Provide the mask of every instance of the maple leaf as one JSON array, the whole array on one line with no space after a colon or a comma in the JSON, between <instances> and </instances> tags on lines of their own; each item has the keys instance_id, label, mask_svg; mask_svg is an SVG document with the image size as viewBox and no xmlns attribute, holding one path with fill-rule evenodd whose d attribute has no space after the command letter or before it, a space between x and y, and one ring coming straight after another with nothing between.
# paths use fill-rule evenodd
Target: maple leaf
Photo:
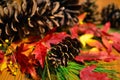
<instances>
[{"instance_id":1,"label":"maple leaf","mask_svg":"<svg viewBox=\"0 0 120 80\"><path fill-rule=\"evenodd\" d=\"M110 77L109 79L106 73L94 72L93 70L97 67L94 65L90 66L88 66L80 71L80 76L81 80L111 80Z\"/></svg>"},{"instance_id":2,"label":"maple leaf","mask_svg":"<svg viewBox=\"0 0 120 80\"><path fill-rule=\"evenodd\" d=\"M44 63L47 52L47 47L41 42L37 43L37 45L35 47L34 52L33 50L32 54L35 54L35 60L36 58L39 62L42 68L44 67Z\"/></svg>"},{"instance_id":3,"label":"maple leaf","mask_svg":"<svg viewBox=\"0 0 120 80\"><path fill-rule=\"evenodd\" d=\"M108 32L110 28L110 22L107 22L101 29L102 32Z\"/></svg>"},{"instance_id":4,"label":"maple leaf","mask_svg":"<svg viewBox=\"0 0 120 80\"><path fill-rule=\"evenodd\" d=\"M65 32L61 32L59 33L54 33L48 34L41 40L40 41L40 42L44 42L47 47L50 48L50 44L57 44L62 41L65 37L70 36Z\"/></svg>"},{"instance_id":5,"label":"maple leaf","mask_svg":"<svg viewBox=\"0 0 120 80\"><path fill-rule=\"evenodd\" d=\"M83 34L85 35L81 35L79 38L80 41L83 46L84 49L86 46L86 45L91 47L95 47L99 49L104 48L104 47L101 43L100 41L94 39L93 40L94 36L93 34Z\"/></svg>"},{"instance_id":6,"label":"maple leaf","mask_svg":"<svg viewBox=\"0 0 120 80\"><path fill-rule=\"evenodd\" d=\"M120 34L118 33L111 33L112 37L109 38L111 39L113 43L112 45L119 53L120 51Z\"/></svg>"},{"instance_id":7,"label":"maple leaf","mask_svg":"<svg viewBox=\"0 0 120 80\"><path fill-rule=\"evenodd\" d=\"M84 20L87 14L86 12L78 16L79 22L79 24L83 24L83 20Z\"/></svg>"},{"instance_id":8,"label":"maple leaf","mask_svg":"<svg viewBox=\"0 0 120 80\"><path fill-rule=\"evenodd\" d=\"M96 27L97 26L91 23L85 23L87 24L83 24L79 26L79 31L84 34L92 34L99 37L101 36L100 29Z\"/></svg>"},{"instance_id":9,"label":"maple leaf","mask_svg":"<svg viewBox=\"0 0 120 80\"><path fill-rule=\"evenodd\" d=\"M90 50L84 51L81 50L80 54L81 52L81 54L75 57L75 60L79 62L90 61L94 61L103 60L107 62L109 62L113 60L116 60L118 57L112 54L107 54L109 53L105 51L100 49L99 51L99 49L95 47L96 48L91 48Z\"/></svg>"},{"instance_id":10,"label":"maple leaf","mask_svg":"<svg viewBox=\"0 0 120 80\"><path fill-rule=\"evenodd\" d=\"M108 40L104 37L102 37L102 41L104 45L107 49L107 50L109 54L112 50L112 44L108 41L110 40Z\"/></svg>"},{"instance_id":11,"label":"maple leaf","mask_svg":"<svg viewBox=\"0 0 120 80\"><path fill-rule=\"evenodd\" d=\"M26 51L26 47L24 50L25 45L24 47L24 44L21 44L21 45L17 47L16 52L13 54L15 54L15 58L19 65L20 65L21 69L21 70L23 73L27 73L31 74L32 77L36 79L37 79L37 77L36 70L35 70L33 62L35 61L31 62L29 61L33 61L31 59L31 57L27 56L24 54L22 53ZM29 48L28 47L28 49L29 49Z\"/></svg>"},{"instance_id":12,"label":"maple leaf","mask_svg":"<svg viewBox=\"0 0 120 80\"><path fill-rule=\"evenodd\" d=\"M5 56L4 57L4 53L1 49L0 52L0 71L2 71L7 68L7 60Z\"/></svg>"},{"instance_id":13,"label":"maple leaf","mask_svg":"<svg viewBox=\"0 0 120 80\"><path fill-rule=\"evenodd\" d=\"M114 42L113 45L114 48L119 52L120 52L120 42Z\"/></svg>"},{"instance_id":14,"label":"maple leaf","mask_svg":"<svg viewBox=\"0 0 120 80\"><path fill-rule=\"evenodd\" d=\"M0 63L2 63L4 59L4 54L2 50L0 50Z\"/></svg>"},{"instance_id":15,"label":"maple leaf","mask_svg":"<svg viewBox=\"0 0 120 80\"><path fill-rule=\"evenodd\" d=\"M90 38L93 38L95 36L91 34L85 34L81 36L80 35L79 39L81 43L83 46L84 47L86 47L87 42L92 39Z\"/></svg>"},{"instance_id":16,"label":"maple leaf","mask_svg":"<svg viewBox=\"0 0 120 80\"><path fill-rule=\"evenodd\" d=\"M73 26L71 29L70 27L70 31L72 38L77 38L78 36L79 29L78 25Z\"/></svg>"},{"instance_id":17,"label":"maple leaf","mask_svg":"<svg viewBox=\"0 0 120 80\"><path fill-rule=\"evenodd\" d=\"M5 56L3 60L0 64L0 71L2 71L7 68L7 58Z\"/></svg>"},{"instance_id":18,"label":"maple leaf","mask_svg":"<svg viewBox=\"0 0 120 80\"><path fill-rule=\"evenodd\" d=\"M95 47L99 49L104 47L103 46L98 40L93 39L89 39L86 43L91 47Z\"/></svg>"},{"instance_id":19,"label":"maple leaf","mask_svg":"<svg viewBox=\"0 0 120 80\"><path fill-rule=\"evenodd\" d=\"M70 27L70 32L73 38L74 38L78 37L79 33L80 35L87 34L93 34L94 36L101 37L101 29L97 28L94 24L88 23L84 23L86 24L76 25L71 28Z\"/></svg>"},{"instance_id":20,"label":"maple leaf","mask_svg":"<svg viewBox=\"0 0 120 80\"><path fill-rule=\"evenodd\" d=\"M101 39L103 44L107 50L109 54L112 50L112 48L115 48L119 53L120 51L120 34L118 33L112 33L110 34L103 31L104 32L100 32L102 33Z\"/></svg>"},{"instance_id":21,"label":"maple leaf","mask_svg":"<svg viewBox=\"0 0 120 80\"><path fill-rule=\"evenodd\" d=\"M35 54L35 60L36 58L39 62L42 68L44 67L44 63L46 54L47 53L47 49L50 49L52 43L53 44L57 44L61 41L66 37L69 36L66 32L63 32L59 33L52 33L48 34L42 39L36 43L34 51L33 50L32 54ZM44 44L43 45L43 43L44 43Z\"/></svg>"}]
</instances>

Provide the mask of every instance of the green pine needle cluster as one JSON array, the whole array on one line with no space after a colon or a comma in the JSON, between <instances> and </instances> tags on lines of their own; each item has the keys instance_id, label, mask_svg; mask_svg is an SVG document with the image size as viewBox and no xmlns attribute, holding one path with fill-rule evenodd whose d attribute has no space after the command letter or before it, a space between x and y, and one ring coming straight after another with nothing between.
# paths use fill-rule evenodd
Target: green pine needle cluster
<instances>
[{"instance_id":1,"label":"green pine needle cluster","mask_svg":"<svg viewBox=\"0 0 120 80\"><path fill-rule=\"evenodd\" d=\"M67 67L61 66L60 66L56 69L57 75L58 80L80 80L79 76L80 70L81 70L86 67L83 65L77 64L79 63L72 62L68 62L68 66Z\"/></svg>"},{"instance_id":2,"label":"green pine needle cluster","mask_svg":"<svg viewBox=\"0 0 120 80\"><path fill-rule=\"evenodd\" d=\"M85 62L85 64L78 63L73 61L69 61L67 67L64 66L60 66L56 68L49 66L50 65L46 62L47 63L44 68L42 75L42 80L80 80L80 71L84 68L88 66L94 65L98 66L94 69L94 72L107 73L108 77L114 80L119 80L120 78L116 76L116 74L120 74L120 73L114 70L106 69L105 66L111 66L109 65L105 65L97 64L99 63L95 61Z\"/></svg>"}]
</instances>

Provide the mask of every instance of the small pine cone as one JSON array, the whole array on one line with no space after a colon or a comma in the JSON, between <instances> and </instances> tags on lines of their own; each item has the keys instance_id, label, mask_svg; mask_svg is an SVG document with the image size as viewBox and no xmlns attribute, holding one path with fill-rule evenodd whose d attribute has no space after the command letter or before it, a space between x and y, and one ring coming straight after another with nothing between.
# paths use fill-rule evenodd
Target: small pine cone
<instances>
[{"instance_id":1,"label":"small pine cone","mask_svg":"<svg viewBox=\"0 0 120 80\"><path fill-rule=\"evenodd\" d=\"M108 6L103 8L101 14L102 20L102 24L105 24L106 22L110 22L111 24L112 29L113 28L120 29L120 9L116 6L114 5L116 4L109 4Z\"/></svg>"},{"instance_id":2,"label":"small pine cone","mask_svg":"<svg viewBox=\"0 0 120 80\"><path fill-rule=\"evenodd\" d=\"M87 14L85 20L84 18L84 22L93 22L91 23L96 22L99 20L99 12L97 10L98 6L94 3L96 2L92 0L86 0L82 5L81 3L81 7L80 12L82 13L86 12Z\"/></svg>"},{"instance_id":3,"label":"small pine cone","mask_svg":"<svg viewBox=\"0 0 120 80\"><path fill-rule=\"evenodd\" d=\"M68 59L69 60L73 60L75 56L77 56L80 52L80 42L76 39L75 38L73 39L69 38L71 37L66 37L63 41L62 39L62 43L61 41L60 43L56 45L52 45L52 47L50 51L51 53L48 54L48 59L50 63L51 64L55 67L56 67L60 66L58 65L67 66Z\"/></svg>"},{"instance_id":4,"label":"small pine cone","mask_svg":"<svg viewBox=\"0 0 120 80\"><path fill-rule=\"evenodd\" d=\"M79 6L77 3L80 0L75 0L75 2L72 0L38 0L20 0L18 3L17 0L8 0L8 2L5 0L3 0L1 3L1 4L4 3L4 5L0 5L0 36L3 40L7 38L8 39L10 39L14 37L15 41L17 39L21 39L25 37L32 36L41 35L39 36L44 36L46 32L47 32L55 27L66 26L70 26L78 22L77 16L79 13L80 4Z\"/></svg>"}]
</instances>

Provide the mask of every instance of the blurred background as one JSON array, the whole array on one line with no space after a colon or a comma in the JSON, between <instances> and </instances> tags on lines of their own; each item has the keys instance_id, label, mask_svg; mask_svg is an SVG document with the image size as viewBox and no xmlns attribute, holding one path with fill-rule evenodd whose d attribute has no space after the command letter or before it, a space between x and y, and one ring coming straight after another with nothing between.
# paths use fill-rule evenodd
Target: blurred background
<instances>
[{"instance_id":1,"label":"blurred background","mask_svg":"<svg viewBox=\"0 0 120 80\"><path fill-rule=\"evenodd\" d=\"M90 0L92 1L96 1L96 5L98 5L98 10L101 11L101 9L109 4L113 3L118 6L119 6L120 9L120 0ZM82 3L86 1L87 0L80 0L80 3Z\"/></svg>"}]
</instances>

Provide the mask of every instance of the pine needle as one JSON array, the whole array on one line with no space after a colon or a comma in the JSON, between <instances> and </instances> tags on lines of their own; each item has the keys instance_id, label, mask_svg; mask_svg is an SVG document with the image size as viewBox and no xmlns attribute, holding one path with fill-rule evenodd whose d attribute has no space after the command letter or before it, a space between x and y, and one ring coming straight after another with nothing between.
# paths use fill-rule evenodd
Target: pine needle
<instances>
[{"instance_id":1,"label":"pine needle","mask_svg":"<svg viewBox=\"0 0 120 80\"><path fill-rule=\"evenodd\" d=\"M46 65L47 71L48 76L49 80L52 80L51 77L48 65L47 58L45 58Z\"/></svg>"},{"instance_id":2,"label":"pine needle","mask_svg":"<svg viewBox=\"0 0 120 80\"><path fill-rule=\"evenodd\" d=\"M80 70L82 70L85 66L86 65L82 65L75 62L68 62L68 63L67 67L63 66L58 66L60 67L56 68L57 76L58 80L80 80L79 76Z\"/></svg>"}]
</instances>

